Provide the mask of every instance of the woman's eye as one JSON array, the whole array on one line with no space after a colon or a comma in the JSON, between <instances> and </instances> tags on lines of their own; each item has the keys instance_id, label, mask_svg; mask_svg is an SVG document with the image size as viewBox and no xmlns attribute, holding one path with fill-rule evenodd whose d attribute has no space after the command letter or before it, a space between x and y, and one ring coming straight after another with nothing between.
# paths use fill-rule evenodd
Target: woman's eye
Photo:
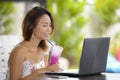
<instances>
[{"instance_id":1,"label":"woman's eye","mask_svg":"<svg viewBox=\"0 0 120 80\"><path fill-rule=\"evenodd\" d=\"M47 27L47 25L43 25L43 27Z\"/></svg>"}]
</instances>

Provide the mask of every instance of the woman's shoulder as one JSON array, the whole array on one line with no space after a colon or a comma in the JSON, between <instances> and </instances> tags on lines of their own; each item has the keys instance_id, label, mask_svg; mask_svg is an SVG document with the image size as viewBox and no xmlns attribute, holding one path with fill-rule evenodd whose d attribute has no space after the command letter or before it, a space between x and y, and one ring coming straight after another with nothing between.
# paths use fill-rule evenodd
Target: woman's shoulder
<instances>
[{"instance_id":1,"label":"woman's shoulder","mask_svg":"<svg viewBox=\"0 0 120 80\"><path fill-rule=\"evenodd\" d=\"M20 56L24 57L25 55L26 50L25 50L23 46L22 45L21 47L22 43L18 43L20 44L17 44L11 52L10 55L15 56L19 56L20 58Z\"/></svg>"},{"instance_id":2,"label":"woman's shoulder","mask_svg":"<svg viewBox=\"0 0 120 80\"><path fill-rule=\"evenodd\" d=\"M20 43L15 47L13 47L15 48L11 51L8 63L9 65L15 63L15 61L19 62L23 62L25 59L26 55L25 54L25 50L21 47L23 46L18 46Z\"/></svg>"}]
</instances>

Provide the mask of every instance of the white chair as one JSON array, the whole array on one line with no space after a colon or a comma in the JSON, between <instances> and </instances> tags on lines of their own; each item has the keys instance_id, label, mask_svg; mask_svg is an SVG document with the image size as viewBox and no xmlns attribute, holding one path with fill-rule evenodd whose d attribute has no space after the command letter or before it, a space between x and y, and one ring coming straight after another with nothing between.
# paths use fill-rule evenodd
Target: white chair
<instances>
[{"instance_id":1,"label":"white chair","mask_svg":"<svg viewBox=\"0 0 120 80\"><path fill-rule=\"evenodd\" d=\"M11 51L15 46L17 44L21 41L21 38L17 35L0 35L0 80L4 80L6 76L7 68L8 67L7 64L9 58L9 54Z\"/></svg>"}]
</instances>

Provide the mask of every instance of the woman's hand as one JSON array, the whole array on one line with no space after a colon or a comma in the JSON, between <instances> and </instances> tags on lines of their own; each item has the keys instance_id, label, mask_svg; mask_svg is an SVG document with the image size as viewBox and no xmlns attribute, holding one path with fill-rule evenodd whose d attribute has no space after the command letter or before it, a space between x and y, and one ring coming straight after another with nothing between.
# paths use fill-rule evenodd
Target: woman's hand
<instances>
[{"instance_id":1,"label":"woman's hand","mask_svg":"<svg viewBox=\"0 0 120 80\"><path fill-rule=\"evenodd\" d=\"M63 71L63 69L59 67L59 63L55 63L57 64L53 64L51 67L50 65L46 67L46 71L48 72L51 71L49 72L54 72Z\"/></svg>"},{"instance_id":2,"label":"woman's hand","mask_svg":"<svg viewBox=\"0 0 120 80\"><path fill-rule=\"evenodd\" d=\"M57 64L53 64L52 66L48 65L47 67L38 69L38 73L39 73L42 74L40 73L50 72L54 72L63 71L63 69L59 67L59 63L55 63Z\"/></svg>"}]
</instances>

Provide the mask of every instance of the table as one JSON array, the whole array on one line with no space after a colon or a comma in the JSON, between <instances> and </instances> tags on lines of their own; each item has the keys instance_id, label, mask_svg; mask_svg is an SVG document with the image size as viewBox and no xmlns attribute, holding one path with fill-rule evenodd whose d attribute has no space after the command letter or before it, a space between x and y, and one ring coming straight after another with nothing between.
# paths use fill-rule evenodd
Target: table
<instances>
[{"instance_id":1,"label":"table","mask_svg":"<svg viewBox=\"0 0 120 80\"><path fill-rule=\"evenodd\" d=\"M57 78L46 75L39 80L120 80L120 73L103 73L99 75L88 76L76 78L74 77L60 77L58 78L57 76Z\"/></svg>"}]
</instances>

